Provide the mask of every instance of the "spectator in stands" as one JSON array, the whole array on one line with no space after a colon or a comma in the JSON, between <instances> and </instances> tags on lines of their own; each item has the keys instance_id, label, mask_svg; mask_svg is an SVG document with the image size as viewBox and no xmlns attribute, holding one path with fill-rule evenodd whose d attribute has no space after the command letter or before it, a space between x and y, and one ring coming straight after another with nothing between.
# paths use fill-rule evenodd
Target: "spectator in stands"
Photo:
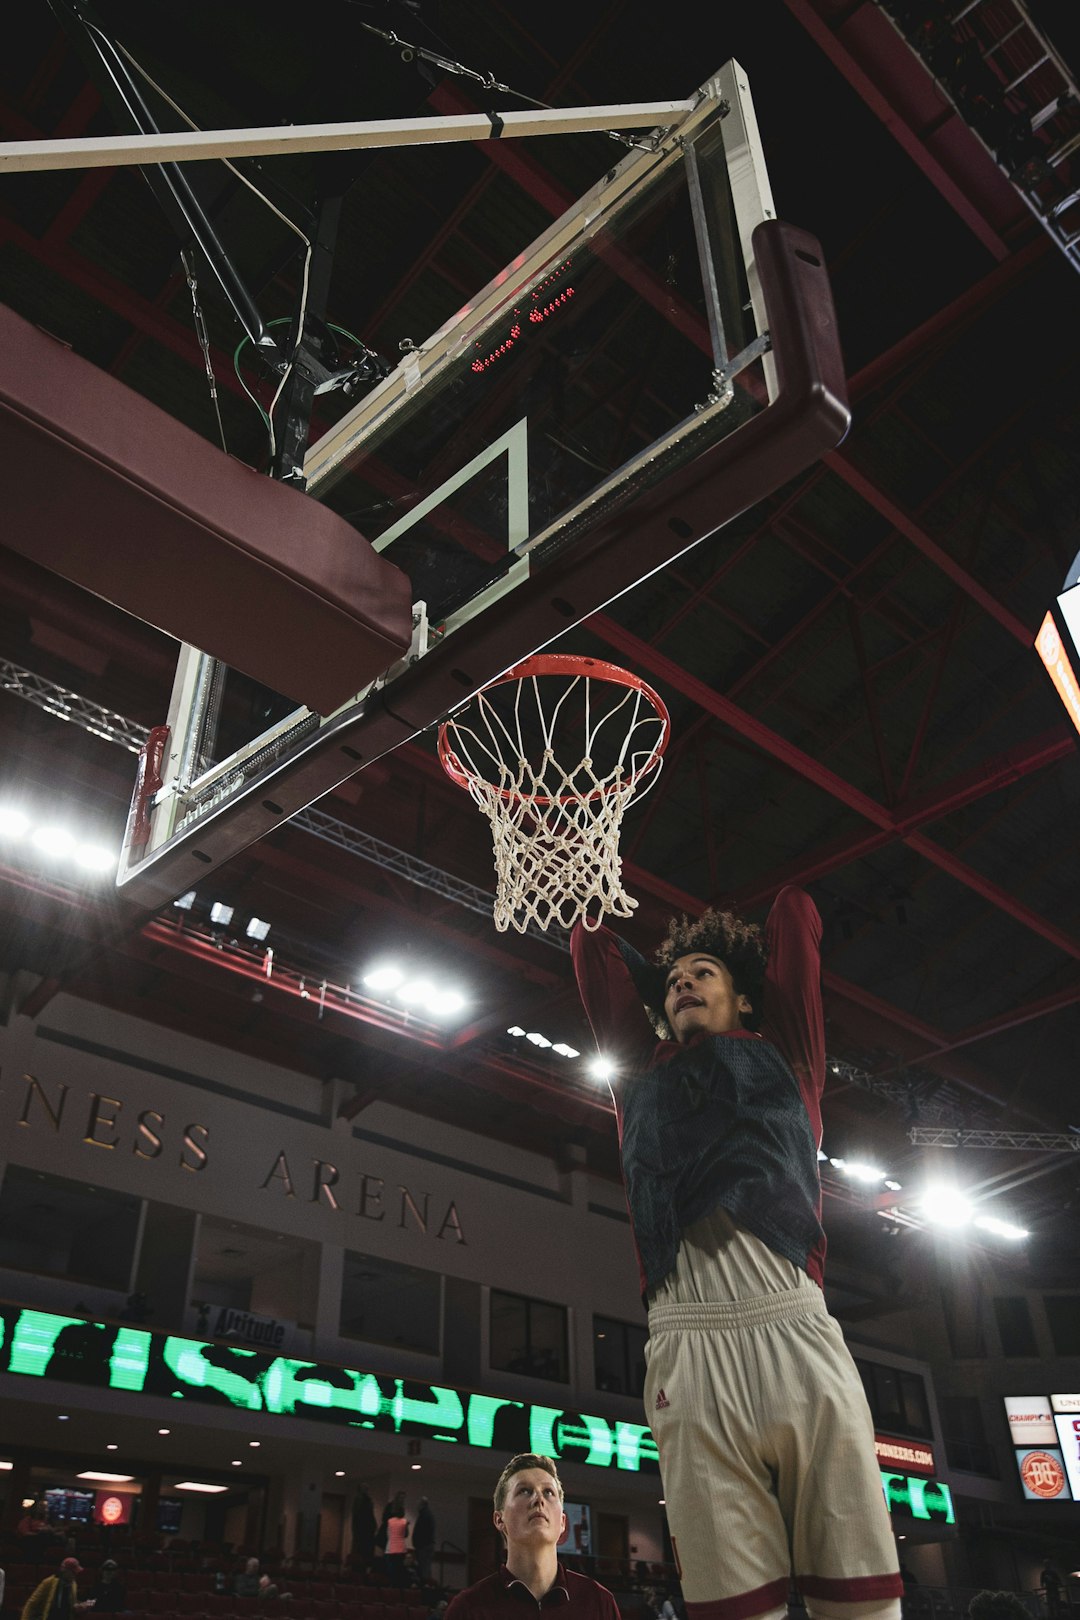
<instances>
[{"instance_id":1,"label":"spectator in stands","mask_svg":"<svg viewBox=\"0 0 1080 1620\"><path fill-rule=\"evenodd\" d=\"M351 1513L352 1534L351 1557L354 1565L364 1571L369 1571L373 1559L377 1525L372 1498L365 1483L360 1481L357 1486Z\"/></svg>"},{"instance_id":2,"label":"spectator in stands","mask_svg":"<svg viewBox=\"0 0 1080 1620\"><path fill-rule=\"evenodd\" d=\"M406 1584L405 1557L409 1531L409 1522L405 1513L405 1494L400 1490L392 1501L388 1503L385 1515L386 1536L384 1564L389 1583L401 1588Z\"/></svg>"},{"instance_id":3,"label":"spectator in stands","mask_svg":"<svg viewBox=\"0 0 1080 1620\"><path fill-rule=\"evenodd\" d=\"M968 1611L969 1620L1031 1620L1030 1613L1018 1595L1006 1590L994 1590L986 1589L975 1594L969 1602Z\"/></svg>"},{"instance_id":4,"label":"spectator in stands","mask_svg":"<svg viewBox=\"0 0 1080 1620\"><path fill-rule=\"evenodd\" d=\"M268 1573L263 1573L259 1576L258 1585L258 1595L261 1602L269 1602L281 1598L291 1598L292 1593L282 1593L278 1585Z\"/></svg>"},{"instance_id":5,"label":"spectator in stands","mask_svg":"<svg viewBox=\"0 0 1080 1620\"><path fill-rule=\"evenodd\" d=\"M115 1614L125 1611L128 1607L126 1582L115 1560L109 1557L101 1564L97 1580L87 1595L92 1601L97 1612Z\"/></svg>"},{"instance_id":6,"label":"spectator in stands","mask_svg":"<svg viewBox=\"0 0 1080 1620\"><path fill-rule=\"evenodd\" d=\"M457 1594L448 1605L445 1620L520 1620L522 1603L532 1598L538 1607L558 1603L560 1620L621 1620L613 1593L590 1578L562 1567L556 1550L566 1528L562 1485L552 1458L529 1452L513 1457L503 1470L495 1487L493 1521L506 1544L506 1562L497 1572Z\"/></svg>"},{"instance_id":7,"label":"spectator in stands","mask_svg":"<svg viewBox=\"0 0 1080 1620\"><path fill-rule=\"evenodd\" d=\"M260 1593L260 1579L259 1558L250 1556L245 1562L244 1569L235 1576L233 1584L234 1595L241 1597L257 1597Z\"/></svg>"},{"instance_id":8,"label":"spectator in stands","mask_svg":"<svg viewBox=\"0 0 1080 1620\"><path fill-rule=\"evenodd\" d=\"M43 1499L37 1499L26 1511L17 1526L17 1534L22 1540L28 1553L34 1550L53 1545L63 1538L50 1526L47 1505Z\"/></svg>"},{"instance_id":9,"label":"spectator in stands","mask_svg":"<svg viewBox=\"0 0 1080 1620\"><path fill-rule=\"evenodd\" d=\"M58 1573L42 1580L27 1599L22 1608L20 1620L68 1620L77 1611L85 1610L92 1606L90 1602L78 1598L77 1577L85 1572L75 1557L66 1557L60 1564Z\"/></svg>"},{"instance_id":10,"label":"spectator in stands","mask_svg":"<svg viewBox=\"0 0 1080 1620\"><path fill-rule=\"evenodd\" d=\"M412 1546L415 1556L415 1563L418 1579L421 1586L427 1586L431 1579L431 1568L436 1539L436 1526L434 1516L427 1497L420 1497L418 1509L412 1532Z\"/></svg>"},{"instance_id":11,"label":"spectator in stands","mask_svg":"<svg viewBox=\"0 0 1080 1620\"><path fill-rule=\"evenodd\" d=\"M1046 1610L1049 1620L1054 1620L1062 1613L1063 1587L1062 1579L1049 1557L1040 1575L1040 1585L1045 1598Z\"/></svg>"}]
</instances>

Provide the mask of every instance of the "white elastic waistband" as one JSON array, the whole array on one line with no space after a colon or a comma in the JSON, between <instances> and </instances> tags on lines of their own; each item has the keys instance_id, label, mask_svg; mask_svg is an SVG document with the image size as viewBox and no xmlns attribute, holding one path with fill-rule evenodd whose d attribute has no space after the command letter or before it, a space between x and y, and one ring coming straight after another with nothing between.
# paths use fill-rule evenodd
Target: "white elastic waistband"
<instances>
[{"instance_id":1,"label":"white elastic waistband","mask_svg":"<svg viewBox=\"0 0 1080 1620\"><path fill-rule=\"evenodd\" d=\"M809 1315L828 1314L822 1291L815 1285L748 1298L743 1300L657 1305L649 1307L648 1326L650 1334L676 1331L733 1331Z\"/></svg>"}]
</instances>

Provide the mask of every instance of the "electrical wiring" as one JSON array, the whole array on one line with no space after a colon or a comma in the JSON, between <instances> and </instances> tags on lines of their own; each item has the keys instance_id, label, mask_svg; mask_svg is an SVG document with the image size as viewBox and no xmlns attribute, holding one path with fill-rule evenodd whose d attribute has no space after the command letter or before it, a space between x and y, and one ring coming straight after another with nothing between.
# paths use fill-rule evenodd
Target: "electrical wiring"
<instances>
[{"instance_id":1,"label":"electrical wiring","mask_svg":"<svg viewBox=\"0 0 1080 1620\"><path fill-rule=\"evenodd\" d=\"M255 405L267 426L270 425L266 411L246 383L239 367L239 357L242 350L251 340L249 335L245 333L235 347L233 354L233 364L235 373L242 388ZM367 345L358 337L346 328L331 322L325 322L328 329L346 338L361 349L367 351ZM278 317L266 323L268 329L289 322L292 317Z\"/></svg>"},{"instance_id":2,"label":"electrical wiring","mask_svg":"<svg viewBox=\"0 0 1080 1620\"><path fill-rule=\"evenodd\" d=\"M304 243L305 248L296 342L285 366L268 411L264 410L237 374L242 386L256 405L268 430L270 458L272 462L276 454L276 439L273 423L273 415L282 392L292 372L304 331L313 245L306 234L228 159L222 158L225 167L258 198ZM117 42L116 47L129 64L183 121L194 131L199 131L199 127L152 76L124 45ZM268 326L281 322L269 322Z\"/></svg>"}]
</instances>

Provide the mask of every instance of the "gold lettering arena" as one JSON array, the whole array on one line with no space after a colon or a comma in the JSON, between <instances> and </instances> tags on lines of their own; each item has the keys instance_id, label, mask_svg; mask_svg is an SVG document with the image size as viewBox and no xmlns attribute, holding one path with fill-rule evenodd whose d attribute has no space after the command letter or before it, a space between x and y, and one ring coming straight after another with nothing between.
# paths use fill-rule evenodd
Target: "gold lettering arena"
<instances>
[{"instance_id":1,"label":"gold lettering arena","mask_svg":"<svg viewBox=\"0 0 1080 1620\"><path fill-rule=\"evenodd\" d=\"M76 1134L87 1149L131 1154L140 1160L167 1162L192 1175L202 1172L210 1161L210 1126L193 1120L174 1128L163 1111L146 1107L136 1113L120 1098L89 1089L81 1099L66 1082L57 1082L50 1091L36 1076L23 1074L25 1090L17 1125L46 1132ZM454 1199L437 1199L428 1191L416 1192L400 1182L388 1186L384 1178L363 1171L346 1174L328 1160L296 1154L282 1147L255 1189L296 1199L431 1238L467 1245L461 1218Z\"/></svg>"}]
</instances>

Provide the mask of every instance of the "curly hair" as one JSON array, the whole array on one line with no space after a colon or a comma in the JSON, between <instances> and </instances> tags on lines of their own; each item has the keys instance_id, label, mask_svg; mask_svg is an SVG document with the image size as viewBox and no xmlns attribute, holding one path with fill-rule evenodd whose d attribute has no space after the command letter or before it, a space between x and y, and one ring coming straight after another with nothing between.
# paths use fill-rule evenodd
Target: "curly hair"
<instances>
[{"instance_id":1,"label":"curly hair","mask_svg":"<svg viewBox=\"0 0 1080 1620\"><path fill-rule=\"evenodd\" d=\"M1017 1594L1006 1590L985 1589L976 1593L969 1602L967 1612L971 1620L1022 1620L1025 1616L1030 1620L1030 1612Z\"/></svg>"},{"instance_id":2,"label":"curly hair","mask_svg":"<svg viewBox=\"0 0 1080 1620\"><path fill-rule=\"evenodd\" d=\"M750 923L736 913L709 908L693 920L684 915L671 918L667 934L653 956L663 974L680 957L697 952L717 957L729 969L736 992L746 996L753 1010L742 1019L746 1027L756 1028L760 1018L767 958L764 935L760 926ZM671 1032L663 1015L661 1006L652 1008L650 1015L660 1038L671 1039Z\"/></svg>"}]
</instances>

